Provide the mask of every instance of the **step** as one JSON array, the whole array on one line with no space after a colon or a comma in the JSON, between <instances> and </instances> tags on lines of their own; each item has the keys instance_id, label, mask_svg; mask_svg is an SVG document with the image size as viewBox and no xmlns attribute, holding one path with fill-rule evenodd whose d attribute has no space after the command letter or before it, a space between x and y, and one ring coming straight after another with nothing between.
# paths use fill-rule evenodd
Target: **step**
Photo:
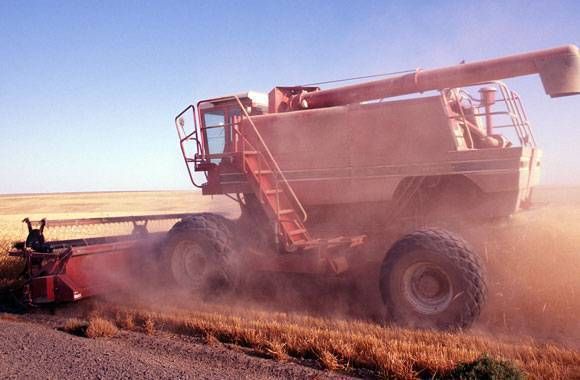
<instances>
[{"instance_id":1,"label":"step","mask_svg":"<svg viewBox=\"0 0 580 380\"><path fill-rule=\"evenodd\" d=\"M302 234L304 234L308 231L305 229L297 229L288 232L288 235L292 236Z\"/></svg>"},{"instance_id":2,"label":"step","mask_svg":"<svg viewBox=\"0 0 580 380\"><path fill-rule=\"evenodd\" d=\"M267 190L264 192L266 195L270 195L283 193L284 192L280 189L269 189L271 190Z\"/></svg>"},{"instance_id":3,"label":"step","mask_svg":"<svg viewBox=\"0 0 580 380\"><path fill-rule=\"evenodd\" d=\"M255 173L253 174L258 175L268 175L274 173L270 170L257 170L253 172Z\"/></svg>"},{"instance_id":4,"label":"step","mask_svg":"<svg viewBox=\"0 0 580 380\"><path fill-rule=\"evenodd\" d=\"M283 209L278 211L278 215L286 215L290 214L295 213L295 210L293 209Z\"/></svg>"},{"instance_id":5,"label":"step","mask_svg":"<svg viewBox=\"0 0 580 380\"><path fill-rule=\"evenodd\" d=\"M246 155L256 155L260 152L256 151L243 151L243 154Z\"/></svg>"}]
</instances>

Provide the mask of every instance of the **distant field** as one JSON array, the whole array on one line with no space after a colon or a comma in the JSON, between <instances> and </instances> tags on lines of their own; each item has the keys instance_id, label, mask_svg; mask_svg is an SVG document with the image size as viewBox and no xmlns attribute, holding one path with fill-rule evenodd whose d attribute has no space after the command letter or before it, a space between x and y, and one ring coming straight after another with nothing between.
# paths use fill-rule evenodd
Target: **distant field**
<instances>
[{"instance_id":1,"label":"distant field","mask_svg":"<svg viewBox=\"0 0 580 380\"><path fill-rule=\"evenodd\" d=\"M49 239L81 237L88 233L122 234L130 232L131 224L123 224L108 226L106 230L95 228L50 229L50 220L122 216L133 215L163 214L178 213L190 213L204 211L222 213L229 217L235 217L239 212L238 206L231 200L222 196L212 197L204 197L193 191L173 192L121 192L99 193L72 193L37 195L0 195L0 239L22 239L26 237L27 227L21 222L24 217L28 217L32 220L49 219L49 225L45 233ZM154 227L169 229L170 225L158 225L153 224Z\"/></svg>"},{"instance_id":2,"label":"distant field","mask_svg":"<svg viewBox=\"0 0 580 380\"><path fill-rule=\"evenodd\" d=\"M94 193L71 193L36 195L0 195L0 222L4 223L18 221L27 216L33 219L39 219L45 217L52 219L111 216L142 214L175 213L196 212L201 211L237 213L237 205L227 198L219 196L213 197L204 197L193 191L176 191L172 192L116 192Z\"/></svg>"},{"instance_id":3,"label":"distant field","mask_svg":"<svg viewBox=\"0 0 580 380\"><path fill-rule=\"evenodd\" d=\"M318 352L319 359L339 369L349 365L349 360L385 373L408 377L421 368L427 371L442 371L461 361L472 360L484 353L512 360L534 378L566 378L580 371L580 325L577 320L580 313L580 188L542 188L534 195L539 208L516 215L511 221L475 230L465 237L476 244L489 272L489 302L478 322L468 334L444 334L408 331L351 321L347 315L340 321L327 320L327 316L305 316L298 310L288 314L266 312L239 307L196 305L194 311L176 308L169 314L150 305L127 309L109 305L109 309L117 308L116 317L123 313L139 319L144 312L164 329L174 332L206 332L220 340L230 343L260 345L275 357L308 355L303 352ZM53 219L209 211L223 212L232 217L238 215L237 205L231 200L221 197L202 197L194 192L143 192L139 193L106 193L0 196L0 238L6 248L9 240L24 239L26 231L20 220L24 217ZM16 272L17 262L8 259L0 253L0 273L7 277ZM71 229L59 232L58 237L81 235L87 231ZM120 224L113 233L128 232L129 226ZM159 225L159 229L167 229L171 225Z\"/></svg>"}]
</instances>

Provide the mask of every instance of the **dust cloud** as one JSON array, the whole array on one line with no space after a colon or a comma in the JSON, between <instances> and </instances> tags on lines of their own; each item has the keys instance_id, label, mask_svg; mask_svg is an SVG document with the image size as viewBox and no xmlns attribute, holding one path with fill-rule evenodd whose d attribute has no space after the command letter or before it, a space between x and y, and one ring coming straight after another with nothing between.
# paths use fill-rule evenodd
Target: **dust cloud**
<instances>
[{"instance_id":1,"label":"dust cloud","mask_svg":"<svg viewBox=\"0 0 580 380\"><path fill-rule=\"evenodd\" d=\"M510 221L491 226L480 235L480 251L486 264L489 291L488 300L476 329L498 334L531 336L537 339L564 343L580 347L580 324L578 320L580 312L580 189L550 189L542 192L538 198L540 202L538 209L515 215ZM551 202L542 204L547 199Z\"/></svg>"},{"instance_id":2,"label":"dust cloud","mask_svg":"<svg viewBox=\"0 0 580 380\"><path fill-rule=\"evenodd\" d=\"M578 320L580 309L580 190L543 189L539 195L537 208L514 216L509 220L471 227L462 234L474 247L482 258L487 271L488 299L479 318L469 333L489 335L515 340L532 339L542 342L563 344L580 348L580 327ZM145 280L140 276L127 282L127 277L119 278L123 292L104 295L107 301L162 311L180 309L244 315L251 311L259 311L307 314L327 318L351 319L384 322L384 315L378 294L360 294L368 290L355 287L348 281L292 275L270 274L253 275L244 283L243 290L213 299L203 299L182 291L171 285L166 276L154 279L150 269Z\"/></svg>"},{"instance_id":3,"label":"dust cloud","mask_svg":"<svg viewBox=\"0 0 580 380\"><path fill-rule=\"evenodd\" d=\"M482 258L487 271L488 299L480 317L468 333L489 335L518 340L529 339L580 347L580 325L578 321L580 310L580 188L558 189L539 189L536 195L537 208L514 215L510 220L471 227L462 232L463 237L472 244ZM103 269L118 291L108 293L99 298L119 305L170 312L175 309L216 312L231 315L243 315L255 311L307 314L320 317L363 320L384 323L384 315L377 289L354 287L350 281L302 276L286 276L278 274L252 275L239 292L207 300L183 291L172 285L159 262L145 252L140 252L140 256L133 261L131 275L117 274L109 268ZM75 309L89 307L93 301L88 300L75 305ZM357 273L353 277L369 275ZM149 248L155 251L155 244Z\"/></svg>"}]
</instances>

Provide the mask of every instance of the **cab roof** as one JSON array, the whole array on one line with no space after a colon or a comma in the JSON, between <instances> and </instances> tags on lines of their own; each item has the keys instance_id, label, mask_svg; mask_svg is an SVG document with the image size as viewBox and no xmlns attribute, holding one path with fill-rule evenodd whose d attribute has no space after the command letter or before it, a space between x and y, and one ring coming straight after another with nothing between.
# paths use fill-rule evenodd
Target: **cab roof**
<instances>
[{"instance_id":1,"label":"cab roof","mask_svg":"<svg viewBox=\"0 0 580 380\"><path fill-rule=\"evenodd\" d=\"M264 93L253 91L248 91L248 92L229 95L211 99L203 100L198 103L198 109L204 109L213 108L214 106L224 102L228 102L232 100L236 96L240 99L250 99L252 103L252 107L255 107L267 110L268 106L268 95Z\"/></svg>"}]
</instances>

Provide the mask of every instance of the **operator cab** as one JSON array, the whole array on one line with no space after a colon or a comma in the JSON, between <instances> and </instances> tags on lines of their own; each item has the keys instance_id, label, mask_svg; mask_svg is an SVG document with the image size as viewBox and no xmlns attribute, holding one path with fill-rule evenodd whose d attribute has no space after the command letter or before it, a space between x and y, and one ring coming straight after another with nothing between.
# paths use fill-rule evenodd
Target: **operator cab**
<instances>
[{"instance_id":1,"label":"operator cab","mask_svg":"<svg viewBox=\"0 0 580 380\"><path fill-rule=\"evenodd\" d=\"M268 109L268 96L262 93L250 91L246 93L199 101L198 104L199 119L201 138L201 155L207 158L211 164L220 164L226 161L229 153L232 153L236 138L233 128L234 124L244 115L236 98L237 97L245 108L247 113L251 116L267 113Z\"/></svg>"}]
</instances>

